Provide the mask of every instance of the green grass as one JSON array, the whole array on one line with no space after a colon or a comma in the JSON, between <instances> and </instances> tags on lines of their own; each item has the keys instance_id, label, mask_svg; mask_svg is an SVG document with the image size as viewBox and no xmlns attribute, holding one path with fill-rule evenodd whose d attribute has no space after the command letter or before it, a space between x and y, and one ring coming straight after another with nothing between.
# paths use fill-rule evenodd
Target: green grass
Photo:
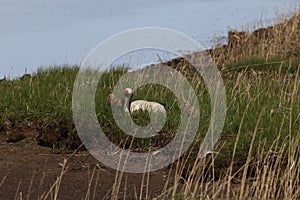
<instances>
[{"instance_id":1,"label":"green grass","mask_svg":"<svg viewBox=\"0 0 300 200\"><path fill-rule=\"evenodd\" d=\"M296 73L298 66L299 61L300 57L291 57L288 59L283 59L279 57L273 57L269 59L261 58L257 58L245 59L235 63L227 64L221 67L220 67L223 72L250 71L251 70L263 72L275 71L280 69L283 73L288 73L292 74Z\"/></svg>"},{"instance_id":2,"label":"green grass","mask_svg":"<svg viewBox=\"0 0 300 200\"><path fill-rule=\"evenodd\" d=\"M221 162L228 160L231 155L238 131L240 131L241 135L238 142L237 157L242 160L246 158L257 120L263 108L262 119L255 140L255 145L259 145L260 141L265 141L266 148L271 146L276 138L283 142L291 132L292 137L299 132L300 119L299 114L300 107L299 90L294 90L295 87L299 87L299 82L296 82L296 72L299 67L299 59L285 60L280 61L276 58L267 62L262 59L247 60L241 63L235 63L227 66L223 72L228 104L226 120L219 144L225 144L219 157ZM31 76L27 76L21 79L7 80L0 83L0 89L1 93L0 102L1 117L0 122L0 129L3 133L21 126L38 127L43 134L53 134L58 136L52 137L63 141L53 144L54 148L76 148L80 143L72 144L72 139L77 137L74 128L71 106L73 85L78 71L78 66L56 66L45 69L41 69ZM159 141L165 133L169 139L173 137L180 121L180 110L175 95L166 88L158 85L146 85L138 89L134 95L134 99L142 99L159 102L164 102L168 111L168 120L162 131L161 136L150 139L134 139L134 146L147 149L151 146L166 145ZM108 95L120 77L126 72L128 68L115 68L103 74L98 86L96 97L96 109L101 127L111 140L118 144L127 137L114 122L108 100ZM189 80L199 98L200 110L200 124L198 132L199 137L195 140L195 144L198 148L207 131L210 118L210 101L208 92L203 82L199 83L199 76L193 76ZM139 113L133 115L135 122L141 125L149 124L149 117L147 113ZM242 126L241 121L244 112L246 112ZM259 65L261 73L256 73ZM249 66L256 66L252 71Z\"/></svg>"},{"instance_id":3,"label":"green grass","mask_svg":"<svg viewBox=\"0 0 300 200\"><path fill-rule=\"evenodd\" d=\"M25 125L31 122L41 121L50 122L50 121L71 115L70 103L72 96L72 87L77 71L77 67L59 66L46 69L40 70L31 76L26 76L21 79L9 80L1 82L0 86L1 96L0 100L1 108L0 106L1 114L1 129L9 128L4 125L7 123L12 123L12 126Z\"/></svg>"}]
</instances>

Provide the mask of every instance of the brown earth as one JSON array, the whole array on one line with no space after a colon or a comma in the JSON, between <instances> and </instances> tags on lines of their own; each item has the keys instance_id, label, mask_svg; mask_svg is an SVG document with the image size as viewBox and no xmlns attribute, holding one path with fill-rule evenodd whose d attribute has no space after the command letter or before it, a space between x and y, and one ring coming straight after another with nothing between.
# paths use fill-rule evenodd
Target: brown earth
<instances>
[{"instance_id":1,"label":"brown earth","mask_svg":"<svg viewBox=\"0 0 300 200\"><path fill-rule=\"evenodd\" d=\"M64 161L66 158L65 172L62 177L57 199L63 200L74 199L111 199L112 195L112 188L116 188L114 185L116 175L116 171L103 165L89 154L86 150L71 154L63 154L55 153L49 148L38 146L34 140L25 139L14 143L8 142L6 138L0 136L0 200L21 199L44 199L40 197L49 196L45 199L53 199L56 187L60 184L55 184L63 169ZM171 183L173 181L167 181L170 173L170 169L164 169L149 174L149 184L143 183L143 174L131 174L127 173L123 174L122 183L119 190L118 199L140 199L140 193L142 197L148 195L152 198L157 196L162 193L167 182ZM144 191L141 193L141 185ZM89 182L92 185L89 187Z\"/></svg>"}]
</instances>

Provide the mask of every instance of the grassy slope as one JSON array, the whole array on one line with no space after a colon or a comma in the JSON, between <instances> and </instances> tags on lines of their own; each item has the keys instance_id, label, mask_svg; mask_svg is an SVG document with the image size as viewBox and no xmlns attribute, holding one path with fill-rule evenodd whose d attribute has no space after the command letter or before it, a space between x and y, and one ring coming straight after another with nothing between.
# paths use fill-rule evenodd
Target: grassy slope
<instances>
[{"instance_id":1,"label":"grassy slope","mask_svg":"<svg viewBox=\"0 0 300 200\"><path fill-rule=\"evenodd\" d=\"M249 44L246 49L240 48L241 42L230 47L230 43L220 52L212 54L221 69L226 88L228 107L225 126L217 150L222 146L222 154L219 154L220 161L228 161L231 156L238 133L239 135L236 152L238 160L245 160L248 154L250 145L254 132L256 132L255 147L263 144L258 141L263 141L265 150L271 148L276 152L276 147L271 147L276 138L281 142L300 133L300 111L299 72L299 40L300 24L299 17L292 21L284 22L284 29L278 25L270 39L263 40L257 45L251 41L252 35L246 40ZM78 70L78 66L58 66L40 70L31 76L25 76L21 79L1 81L0 86L1 95L0 100L0 128L1 134L10 137L17 128L24 128L37 130L40 144L57 148L77 148L80 143L73 124L71 105L73 84ZM135 99L144 99L166 103L168 108L172 108L167 124L163 130L166 136L160 136L152 139L140 140L135 140L135 148L164 145L175 133L179 118L179 111L173 94L165 88L150 86L144 88L140 88L135 95ZM98 113L100 123L109 137L117 143L125 140L125 136L118 128L113 120L108 102L108 96L117 80L126 70L119 69L105 73L98 87L99 91L96 96L96 109ZM198 142L203 138L203 134L207 131L210 114L209 99L204 83L198 84L201 78L189 75L189 80L197 91L201 108L201 121ZM283 31L288 31L288 25L294 32L286 36L283 44L277 44L279 37L284 37ZM285 53L281 51L274 52L274 49L286 49L287 42L294 46ZM140 116L135 116L137 122L143 124L148 119L146 114L142 114L142 121L138 121ZM236 58L231 61L221 63L220 59L228 57ZM256 128L258 118L262 112L261 119L258 127ZM247 55L250 47L254 53ZM261 48L271 44L272 48ZM148 95L156 92L156 96ZM269 53L267 58L263 55ZM259 54L260 49L263 53Z\"/></svg>"}]
</instances>

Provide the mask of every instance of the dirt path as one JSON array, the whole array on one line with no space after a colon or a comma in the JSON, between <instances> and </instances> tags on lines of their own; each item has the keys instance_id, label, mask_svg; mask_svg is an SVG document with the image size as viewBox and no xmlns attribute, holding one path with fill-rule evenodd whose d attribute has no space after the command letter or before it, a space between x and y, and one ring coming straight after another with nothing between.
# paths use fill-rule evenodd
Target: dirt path
<instances>
[{"instance_id":1,"label":"dirt path","mask_svg":"<svg viewBox=\"0 0 300 200\"><path fill-rule=\"evenodd\" d=\"M3 139L0 138L0 200L8 200L18 198L27 199L37 199L48 194L48 199L53 199L55 192L55 182L60 175L63 167L64 159L67 158L66 171L64 174L59 188L58 199L62 200L75 199L100 199L110 199L116 175L116 171L104 166L95 159L86 151L77 153L71 156L71 154L54 154L51 149L42 147L37 145L31 141L22 141L15 143L8 143ZM140 197L141 184L143 188L142 196L146 196L147 186L149 191L148 195L154 197L162 193L169 174L170 169L164 169L150 174L149 179L149 184L142 183L143 177L141 174L123 174L122 183L120 187L119 198L135 199ZM90 190L88 193L88 187Z\"/></svg>"}]
</instances>

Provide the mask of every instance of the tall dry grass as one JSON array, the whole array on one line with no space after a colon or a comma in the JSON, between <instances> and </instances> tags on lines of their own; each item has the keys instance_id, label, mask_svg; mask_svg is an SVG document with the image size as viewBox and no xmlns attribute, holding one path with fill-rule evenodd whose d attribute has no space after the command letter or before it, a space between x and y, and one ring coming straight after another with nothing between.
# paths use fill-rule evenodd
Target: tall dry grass
<instances>
[{"instance_id":1,"label":"tall dry grass","mask_svg":"<svg viewBox=\"0 0 300 200\"><path fill-rule=\"evenodd\" d=\"M222 65L228 63L234 63L239 61L252 59L263 58L267 60L270 58L277 57L284 58L294 56L299 58L300 52L300 35L299 31L300 27L299 12L297 12L290 18L285 17L287 16L278 17L274 22L275 25L265 28L258 28L258 29L254 27L254 31L249 30L241 31L232 30L228 32L228 43L221 47L215 46L215 48L209 51L214 60L218 65Z\"/></svg>"}]
</instances>

